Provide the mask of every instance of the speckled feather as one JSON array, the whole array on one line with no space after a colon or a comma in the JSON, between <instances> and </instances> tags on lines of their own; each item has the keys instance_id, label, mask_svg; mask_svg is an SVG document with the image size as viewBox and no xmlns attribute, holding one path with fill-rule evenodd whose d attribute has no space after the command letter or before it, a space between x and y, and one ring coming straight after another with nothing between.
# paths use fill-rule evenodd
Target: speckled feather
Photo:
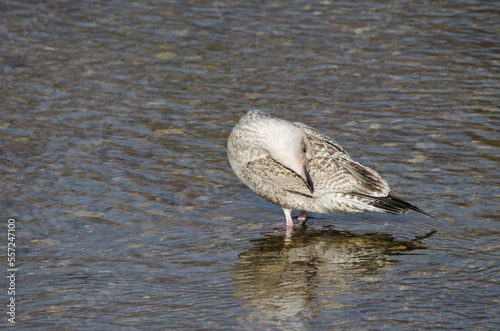
<instances>
[{"instance_id":1,"label":"speckled feather","mask_svg":"<svg viewBox=\"0 0 500 331\"><path fill-rule=\"evenodd\" d=\"M292 123L271 116L255 109L247 113L234 128L228 140L228 156L232 167L238 177L257 194L267 200L289 210L302 210L323 213L333 212L354 213L368 211L403 213L410 209L422 212L419 208L390 195L390 189L386 181L375 171L352 160L346 151L334 140L313 128L302 123ZM286 138L287 135L303 135L310 145L312 156L308 161L307 168L315 188L312 193L301 176L273 158L270 152L275 144Z\"/></svg>"}]
</instances>

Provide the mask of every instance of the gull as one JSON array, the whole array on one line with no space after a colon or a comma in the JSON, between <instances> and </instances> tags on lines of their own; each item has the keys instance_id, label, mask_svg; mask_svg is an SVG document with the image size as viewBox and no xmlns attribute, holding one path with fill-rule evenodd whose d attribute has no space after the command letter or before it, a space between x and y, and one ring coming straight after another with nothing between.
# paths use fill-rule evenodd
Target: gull
<instances>
[{"instance_id":1,"label":"gull","mask_svg":"<svg viewBox=\"0 0 500 331\"><path fill-rule=\"evenodd\" d=\"M338 212L343 213L380 212L399 214L412 210L431 216L419 208L391 194L387 182L374 170L352 160L348 153L333 139L306 124L279 119L259 110L250 110L234 127L228 139L227 150L230 165L237 176L254 192L261 197L282 207L286 218L286 227L293 232L294 224L291 215L291 210L300 210L299 221L304 222L308 219L306 212L325 213Z\"/></svg>"}]
</instances>

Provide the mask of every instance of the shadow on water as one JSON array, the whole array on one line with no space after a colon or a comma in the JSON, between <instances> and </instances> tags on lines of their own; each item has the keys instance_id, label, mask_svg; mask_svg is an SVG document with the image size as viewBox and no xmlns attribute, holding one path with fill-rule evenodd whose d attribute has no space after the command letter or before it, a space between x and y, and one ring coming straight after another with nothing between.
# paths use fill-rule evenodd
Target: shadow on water
<instances>
[{"instance_id":1,"label":"shadow on water","mask_svg":"<svg viewBox=\"0 0 500 331\"><path fill-rule=\"evenodd\" d=\"M378 271L398 262L390 256L405 254L418 250L428 249L422 241L433 235L436 231L408 240L396 240L393 235L380 233L360 234L335 229L317 230L308 230L305 226L292 237L280 236L268 236L254 241L254 247L245 253L240 254L235 273L235 295L250 312L247 318L251 319L263 314L270 319L291 317L312 308L323 300L328 300L330 308L341 305L340 300L336 301L333 298L343 295L354 295L355 284L359 278L366 278L376 277Z\"/></svg>"}]
</instances>

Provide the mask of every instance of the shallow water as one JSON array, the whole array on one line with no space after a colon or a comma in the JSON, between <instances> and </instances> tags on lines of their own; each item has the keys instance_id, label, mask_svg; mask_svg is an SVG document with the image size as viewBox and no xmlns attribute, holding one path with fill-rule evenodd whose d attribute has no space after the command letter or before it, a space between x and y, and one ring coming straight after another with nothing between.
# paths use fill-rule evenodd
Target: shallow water
<instances>
[{"instance_id":1,"label":"shallow water","mask_svg":"<svg viewBox=\"0 0 500 331\"><path fill-rule=\"evenodd\" d=\"M499 158L499 5L494 2L415 3L411 2L323 2L315 4L300 1L232 2L89 1L85 3L63 0L41 2L15 1L1 3L0 168L3 180L0 201L6 230L8 218L16 219L17 251L16 326L28 328L102 329L106 328L201 329L381 329L385 328L426 329L500 329ZM280 117L312 125L336 139L355 159L381 172L395 193L437 217L432 218L412 213L396 216L376 213L312 215L307 226L290 239L276 234L275 225L284 222L282 209L258 198L237 179L228 165L225 146L230 130L245 112L256 107ZM10 298L6 290L1 295L6 304ZM10 325L5 314L1 325Z\"/></svg>"}]
</instances>

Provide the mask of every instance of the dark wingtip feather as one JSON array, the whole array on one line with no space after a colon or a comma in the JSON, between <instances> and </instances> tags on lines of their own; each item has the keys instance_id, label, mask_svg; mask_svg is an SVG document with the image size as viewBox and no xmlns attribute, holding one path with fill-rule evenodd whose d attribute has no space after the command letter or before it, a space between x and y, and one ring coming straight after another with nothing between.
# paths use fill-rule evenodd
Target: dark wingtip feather
<instances>
[{"instance_id":1,"label":"dark wingtip feather","mask_svg":"<svg viewBox=\"0 0 500 331\"><path fill-rule=\"evenodd\" d=\"M416 211L420 213L424 214L433 218L435 218L434 216L411 204L393 195L390 194L386 197L368 197L372 199L371 204L376 207L382 209L388 213L399 214L404 213L410 210Z\"/></svg>"},{"instance_id":2,"label":"dark wingtip feather","mask_svg":"<svg viewBox=\"0 0 500 331\"><path fill-rule=\"evenodd\" d=\"M406 206L406 210L413 210L431 217L433 218L437 218L436 217L411 204L393 195L389 194L387 198L391 199L391 200L403 205L405 208Z\"/></svg>"}]
</instances>

